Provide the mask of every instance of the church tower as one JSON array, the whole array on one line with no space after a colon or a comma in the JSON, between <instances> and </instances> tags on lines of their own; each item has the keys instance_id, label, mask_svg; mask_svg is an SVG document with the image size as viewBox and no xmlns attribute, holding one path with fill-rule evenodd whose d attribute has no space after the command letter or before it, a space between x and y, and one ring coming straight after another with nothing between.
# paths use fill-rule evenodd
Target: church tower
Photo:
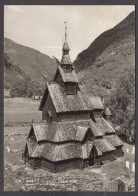
<instances>
[{"instance_id":1,"label":"church tower","mask_svg":"<svg viewBox=\"0 0 138 196\"><path fill-rule=\"evenodd\" d=\"M67 23L65 20L65 39L62 50L62 57L60 63L58 65L57 71L55 75L54 81L57 82L63 83L64 85L66 95L76 95L78 90L79 90L78 84L78 80L75 72L73 64L70 58L69 53L70 49L67 40Z\"/></svg>"}]
</instances>

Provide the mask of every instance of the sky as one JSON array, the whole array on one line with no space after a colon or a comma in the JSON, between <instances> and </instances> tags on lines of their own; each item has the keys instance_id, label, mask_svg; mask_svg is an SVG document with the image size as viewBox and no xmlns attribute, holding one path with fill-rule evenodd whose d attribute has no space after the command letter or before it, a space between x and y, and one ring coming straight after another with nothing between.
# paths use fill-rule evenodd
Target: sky
<instances>
[{"instance_id":1,"label":"sky","mask_svg":"<svg viewBox=\"0 0 138 196\"><path fill-rule=\"evenodd\" d=\"M32 5L6 5L4 8L4 36L20 44L36 49L45 54L51 57L56 56L60 61L62 53L62 39L64 42L64 21L67 21L68 33L68 42L71 50L70 55L73 62L79 53L85 49L103 32L115 26L121 21L130 13L135 9L135 7L126 5L118 6L120 5L114 6L110 5L106 6L99 5L97 6L93 5L85 6L65 6L67 5L62 6Z\"/></svg>"}]
</instances>

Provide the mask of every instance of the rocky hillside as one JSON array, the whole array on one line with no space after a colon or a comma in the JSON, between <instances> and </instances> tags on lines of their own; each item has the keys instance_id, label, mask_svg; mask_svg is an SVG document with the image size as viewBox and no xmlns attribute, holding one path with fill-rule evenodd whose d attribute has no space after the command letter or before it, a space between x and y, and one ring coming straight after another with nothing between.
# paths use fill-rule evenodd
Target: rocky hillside
<instances>
[{"instance_id":1,"label":"rocky hillside","mask_svg":"<svg viewBox=\"0 0 138 196\"><path fill-rule=\"evenodd\" d=\"M111 92L111 90L115 88L119 80L124 77L125 73L130 69L135 69L135 13L133 12L116 26L113 28L103 33L98 37L94 41L87 49L78 54L77 58L74 62L76 70L78 73L79 79L85 83L87 87L89 93L93 92L95 94L106 94Z\"/></svg>"},{"instance_id":2,"label":"rocky hillside","mask_svg":"<svg viewBox=\"0 0 138 196\"><path fill-rule=\"evenodd\" d=\"M4 87L5 89L9 89L11 87L12 83L22 81L30 81L30 79L18 66L13 63L9 57L5 54L4 57L4 74L5 78Z\"/></svg>"},{"instance_id":3,"label":"rocky hillside","mask_svg":"<svg viewBox=\"0 0 138 196\"><path fill-rule=\"evenodd\" d=\"M44 79L42 75L41 76L42 73L46 75L50 81L53 77L55 73L56 68L56 64L55 60L44 54L34 49L18 44L13 41L9 39L5 38L4 41L4 45L5 53L10 59L16 67L18 69L23 73L29 78L33 81L38 83L44 83ZM9 84L14 80L16 81L19 76L14 73L11 72L11 77L8 71L8 75L7 76L7 71L5 71L5 83L9 83ZM13 73L15 77L12 77Z\"/></svg>"}]
</instances>

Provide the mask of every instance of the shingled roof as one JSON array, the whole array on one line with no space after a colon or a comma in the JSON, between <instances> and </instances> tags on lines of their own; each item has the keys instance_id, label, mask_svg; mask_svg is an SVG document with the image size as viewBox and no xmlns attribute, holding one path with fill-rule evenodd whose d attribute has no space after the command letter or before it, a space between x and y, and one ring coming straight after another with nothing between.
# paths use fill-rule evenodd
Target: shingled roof
<instances>
[{"instance_id":1,"label":"shingled roof","mask_svg":"<svg viewBox=\"0 0 138 196\"><path fill-rule=\"evenodd\" d=\"M34 124L33 122L33 127L34 131L37 141L39 141L46 140L48 135L48 128L46 124L40 124L42 123L38 124Z\"/></svg>"},{"instance_id":2,"label":"shingled roof","mask_svg":"<svg viewBox=\"0 0 138 196\"><path fill-rule=\"evenodd\" d=\"M64 87L60 84L56 83L52 83L48 85L48 89L53 102L55 108L57 113L63 112L78 111L91 111L93 108L88 96L86 93L86 92L83 85L81 84L79 84L79 91L77 91L77 95L69 95L71 96L66 95ZM41 104L41 109L43 108ZM44 107L44 102L43 105Z\"/></svg>"},{"instance_id":3,"label":"shingled roof","mask_svg":"<svg viewBox=\"0 0 138 196\"><path fill-rule=\"evenodd\" d=\"M45 91L40 103L39 110L42 111L46 102L46 101L48 94L48 88L46 87Z\"/></svg>"},{"instance_id":4,"label":"shingled roof","mask_svg":"<svg viewBox=\"0 0 138 196\"><path fill-rule=\"evenodd\" d=\"M92 120L90 123L90 128L92 132L95 137L99 137L104 135L104 133L102 133L102 132L96 125Z\"/></svg>"},{"instance_id":5,"label":"shingled roof","mask_svg":"<svg viewBox=\"0 0 138 196\"><path fill-rule=\"evenodd\" d=\"M68 54L67 55L63 55L60 63L62 66L63 64L67 65L70 64L68 65L72 64L71 60Z\"/></svg>"},{"instance_id":6,"label":"shingled roof","mask_svg":"<svg viewBox=\"0 0 138 196\"><path fill-rule=\"evenodd\" d=\"M81 141L83 140L85 136L87 131L90 130L96 138L98 137L102 137L107 133L114 133L114 129L109 124L106 120L99 118L96 123L91 120L92 119L81 121L75 121L57 122L53 122L50 124L49 125L45 123L33 123L33 127L37 142L38 141L44 141L57 142L76 141Z\"/></svg>"},{"instance_id":7,"label":"shingled roof","mask_svg":"<svg viewBox=\"0 0 138 196\"><path fill-rule=\"evenodd\" d=\"M98 139L94 140L94 142L93 143L96 148L97 150L98 148L98 153L102 154L101 155L106 152L113 151L115 150L115 147L110 144L107 140L102 138L103 139Z\"/></svg>"},{"instance_id":8,"label":"shingled roof","mask_svg":"<svg viewBox=\"0 0 138 196\"><path fill-rule=\"evenodd\" d=\"M96 124L98 128L102 131L102 133L106 134L107 133L115 133L115 131L111 125L103 118L96 118Z\"/></svg>"},{"instance_id":9,"label":"shingled roof","mask_svg":"<svg viewBox=\"0 0 138 196\"><path fill-rule=\"evenodd\" d=\"M46 123L45 125L40 123L41 124L37 124L33 123L33 126L34 132L36 136L37 142L42 141L58 142L75 141L82 141L84 138L89 126L89 121L85 121L83 122L78 122L74 123L70 122L63 122L65 123L59 122L54 122L50 125L48 126Z\"/></svg>"},{"instance_id":10,"label":"shingled roof","mask_svg":"<svg viewBox=\"0 0 138 196\"><path fill-rule=\"evenodd\" d=\"M59 64L58 69L61 75L63 82L73 82L78 83L78 79L74 69L70 72L65 72L61 66Z\"/></svg>"},{"instance_id":11,"label":"shingled roof","mask_svg":"<svg viewBox=\"0 0 138 196\"><path fill-rule=\"evenodd\" d=\"M92 102L93 109L104 109L104 106L102 101L100 97L98 96L94 96L90 98L91 104Z\"/></svg>"},{"instance_id":12,"label":"shingled roof","mask_svg":"<svg viewBox=\"0 0 138 196\"><path fill-rule=\"evenodd\" d=\"M105 108L105 111L104 112L106 116L111 116L112 115L110 109L109 108Z\"/></svg>"},{"instance_id":13,"label":"shingled roof","mask_svg":"<svg viewBox=\"0 0 138 196\"><path fill-rule=\"evenodd\" d=\"M30 157L37 157L41 158L42 157L53 162L61 161L63 160L67 160L75 158L87 159L89 157L91 150L93 146L93 144L94 143L90 142L83 145L76 143L69 143L65 144L57 145L50 143L46 143L39 145L34 145L34 147L33 152L30 153ZM27 146L29 146L32 141L28 139ZM33 140L34 144L36 143ZM51 150L46 150L49 149Z\"/></svg>"},{"instance_id":14,"label":"shingled roof","mask_svg":"<svg viewBox=\"0 0 138 196\"><path fill-rule=\"evenodd\" d=\"M93 147L93 142L87 141L89 142L84 143L82 146L82 158L85 159L89 158L91 151Z\"/></svg>"},{"instance_id":15,"label":"shingled roof","mask_svg":"<svg viewBox=\"0 0 138 196\"><path fill-rule=\"evenodd\" d=\"M122 146L123 144L123 143L120 138L116 135L108 135L104 137L107 141L115 147Z\"/></svg>"}]
</instances>

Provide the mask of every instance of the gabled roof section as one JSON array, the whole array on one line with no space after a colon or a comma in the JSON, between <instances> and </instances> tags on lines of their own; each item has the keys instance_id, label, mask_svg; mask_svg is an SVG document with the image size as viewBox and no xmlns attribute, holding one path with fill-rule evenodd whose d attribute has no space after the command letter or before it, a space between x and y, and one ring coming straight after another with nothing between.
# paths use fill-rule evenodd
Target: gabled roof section
<instances>
[{"instance_id":1,"label":"gabled roof section","mask_svg":"<svg viewBox=\"0 0 138 196\"><path fill-rule=\"evenodd\" d=\"M27 144L27 145L29 156L33 156L32 155L34 151L38 145L37 142L33 141L30 139L28 139Z\"/></svg>"},{"instance_id":2,"label":"gabled roof section","mask_svg":"<svg viewBox=\"0 0 138 196\"><path fill-rule=\"evenodd\" d=\"M77 141L81 142L84 138L88 129L88 122L86 122L85 121L84 126L82 122L80 124L78 121L79 126L78 127L77 123L67 122L61 123L63 122L53 122L52 124L48 126L49 125L41 123L35 124L33 124L33 127L34 131L37 141L37 142L42 141L57 142L55 143L62 142L73 141Z\"/></svg>"},{"instance_id":3,"label":"gabled roof section","mask_svg":"<svg viewBox=\"0 0 138 196\"><path fill-rule=\"evenodd\" d=\"M107 141L115 147L122 146L123 144L122 140L116 135L108 135L104 137Z\"/></svg>"},{"instance_id":4,"label":"gabled roof section","mask_svg":"<svg viewBox=\"0 0 138 196\"><path fill-rule=\"evenodd\" d=\"M45 105L48 93L48 88L46 87L45 91L40 103L39 110L42 111L44 106Z\"/></svg>"},{"instance_id":5,"label":"gabled roof section","mask_svg":"<svg viewBox=\"0 0 138 196\"><path fill-rule=\"evenodd\" d=\"M48 126L45 124L40 123L36 124L33 123L33 127L34 131L37 141L42 141L47 139L48 131Z\"/></svg>"},{"instance_id":6,"label":"gabled roof section","mask_svg":"<svg viewBox=\"0 0 138 196\"><path fill-rule=\"evenodd\" d=\"M93 146L93 144L94 143L90 142L83 145L81 145L77 143L69 143L60 145L56 145L51 143L46 143L39 145L34 145L33 151L28 155L31 157L37 157L41 158L42 157L53 162L61 161L63 160L67 160L75 158L85 159L89 158L89 156ZM29 140L27 143L27 147L30 146L31 141ZM48 150L49 149L51 150Z\"/></svg>"},{"instance_id":7,"label":"gabled roof section","mask_svg":"<svg viewBox=\"0 0 138 196\"><path fill-rule=\"evenodd\" d=\"M99 137L104 135L104 133L102 133L102 132L96 125L92 120L90 123L90 128L92 132L95 137Z\"/></svg>"},{"instance_id":8,"label":"gabled roof section","mask_svg":"<svg viewBox=\"0 0 138 196\"><path fill-rule=\"evenodd\" d=\"M111 116L112 114L109 108L105 108L105 111L104 112L106 116Z\"/></svg>"},{"instance_id":9,"label":"gabled roof section","mask_svg":"<svg viewBox=\"0 0 138 196\"><path fill-rule=\"evenodd\" d=\"M106 139L98 139L93 142L94 144L94 145L98 151L98 153L102 155L102 154L106 152L113 151L115 150L115 147L110 144Z\"/></svg>"},{"instance_id":10,"label":"gabled roof section","mask_svg":"<svg viewBox=\"0 0 138 196\"><path fill-rule=\"evenodd\" d=\"M83 140L86 133L88 129L88 127L78 126L76 128L76 140L81 141Z\"/></svg>"},{"instance_id":11,"label":"gabled roof section","mask_svg":"<svg viewBox=\"0 0 138 196\"><path fill-rule=\"evenodd\" d=\"M62 67L60 66L58 66L59 74L60 72L63 82L73 82L78 83L77 75L76 74L74 69L72 69L72 71L68 73L64 71Z\"/></svg>"},{"instance_id":12,"label":"gabled roof section","mask_svg":"<svg viewBox=\"0 0 138 196\"><path fill-rule=\"evenodd\" d=\"M87 95L83 85L81 84L79 84L79 92L78 90L76 95L74 95L70 96L66 95L64 87L60 84L54 83L52 83L48 85L48 89L54 105L55 109L57 113L65 112L78 111L91 111L93 109L90 101L88 95Z\"/></svg>"},{"instance_id":13,"label":"gabled roof section","mask_svg":"<svg viewBox=\"0 0 138 196\"><path fill-rule=\"evenodd\" d=\"M102 131L102 133L106 134L107 133L115 133L115 131L111 125L103 118L96 118L96 124L98 128Z\"/></svg>"},{"instance_id":14,"label":"gabled roof section","mask_svg":"<svg viewBox=\"0 0 138 196\"><path fill-rule=\"evenodd\" d=\"M86 143L82 145L82 158L85 159L89 158L91 151L93 147L93 142L86 142Z\"/></svg>"},{"instance_id":15,"label":"gabled roof section","mask_svg":"<svg viewBox=\"0 0 138 196\"><path fill-rule=\"evenodd\" d=\"M94 96L90 98L90 100L94 109L104 109L104 106L102 101L100 97L98 96Z\"/></svg>"}]
</instances>

